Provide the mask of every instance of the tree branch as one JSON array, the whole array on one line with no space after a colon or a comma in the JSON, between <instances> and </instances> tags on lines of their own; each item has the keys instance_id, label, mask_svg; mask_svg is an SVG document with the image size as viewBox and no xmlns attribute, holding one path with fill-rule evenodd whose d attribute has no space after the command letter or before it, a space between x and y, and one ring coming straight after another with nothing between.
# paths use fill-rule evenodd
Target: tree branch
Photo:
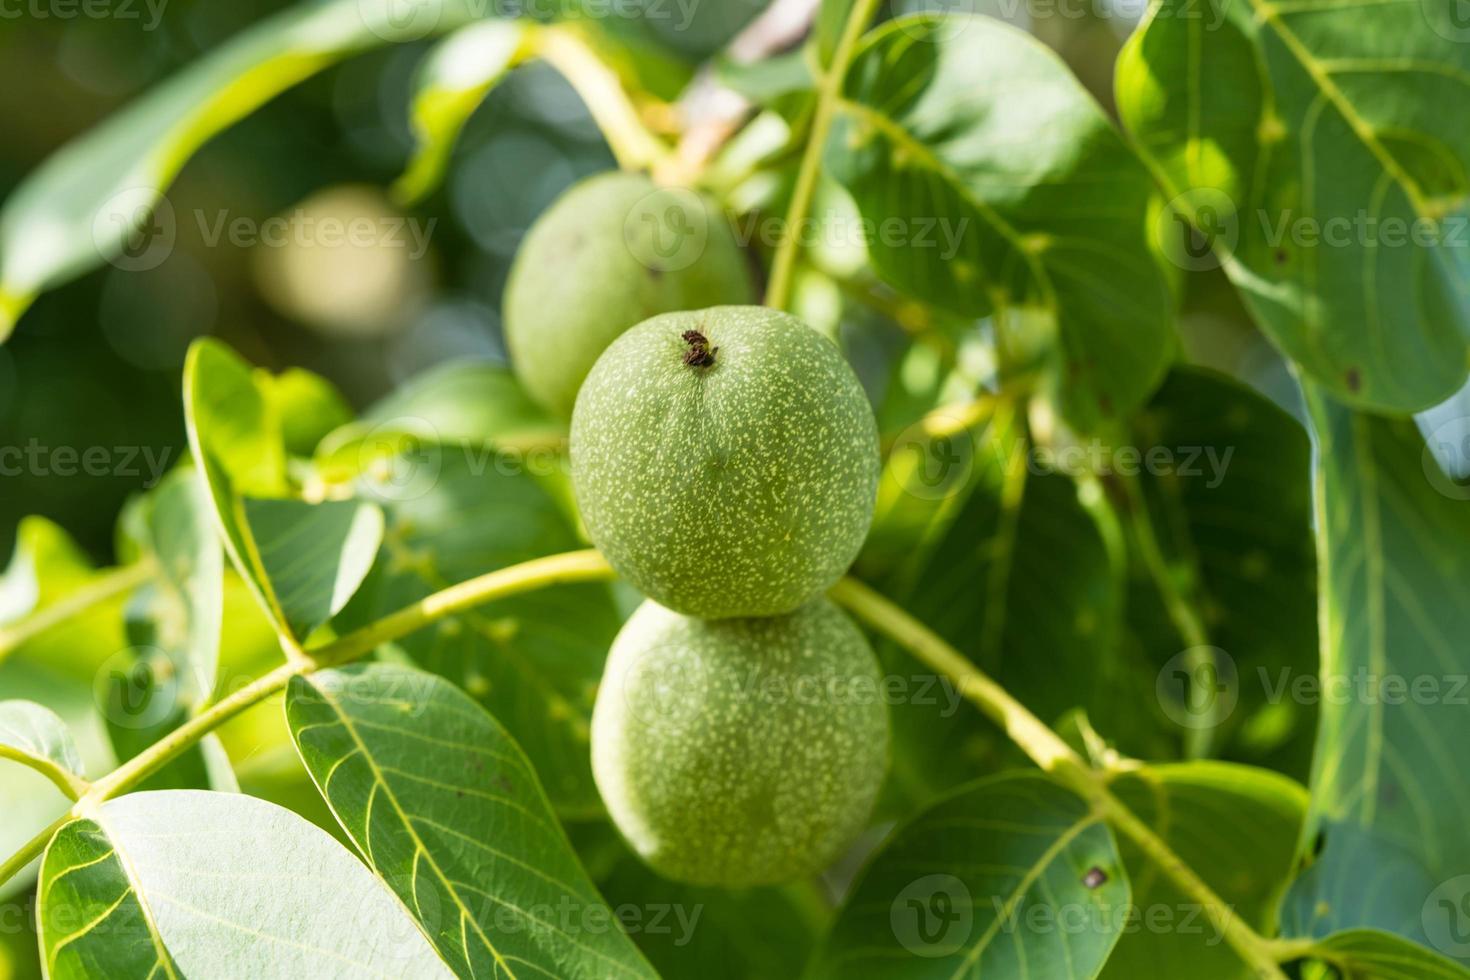
<instances>
[{"instance_id":1,"label":"tree branch","mask_svg":"<svg viewBox=\"0 0 1470 980\"><path fill-rule=\"evenodd\" d=\"M830 64L820 78L815 114L785 222L784 234L773 261L766 305L783 310L789 301L795 264L800 249L798 229L808 215L813 198L824 146L829 134L846 74L858 41L873 18L877 7L877 0L855 0Z\"/></svg>"},{"instance_id":2,"label":"tree branch","mask_svg":"<svg viewBox=\"0 0 1470 980\"><path fill-rule=\"evenodd\" d=\"M545 557L504 568L452 586L331 643L308 651L308 661L288 662L205 709L116 770L95 782L60 819L35 837L0 867L0 885L16 874L40 854L57 830L70 820L80 818L102 802L134 787L228 720L284 689L293 677L359 659L382 644L403 637L436 620L485 602L556 584L612 578L613 571L597 551L587 550Z\"/></svg>"},{"instance_id":3,"label":"tree branch","mask_svg":"<svg viewBox=\"0 0 1470 980\"><path fill-rule=\"evenodd\" d=\"M1255 931L1156 834L1107 789L1105 782L1073 749L1015 698L938 635L878 593L853 579L845 579L831 590L831 597L865 622L911 652L917 659L952 679L966 698L970 700L1042 768L1090 802L1115 830L1129 838L1180 890L1194 898L1220 927L1228 944L1261 978L1288 980L1278 964L1278 953L1290 952L1290 947L1279 947Z\"/></svg>"}]
</instances>

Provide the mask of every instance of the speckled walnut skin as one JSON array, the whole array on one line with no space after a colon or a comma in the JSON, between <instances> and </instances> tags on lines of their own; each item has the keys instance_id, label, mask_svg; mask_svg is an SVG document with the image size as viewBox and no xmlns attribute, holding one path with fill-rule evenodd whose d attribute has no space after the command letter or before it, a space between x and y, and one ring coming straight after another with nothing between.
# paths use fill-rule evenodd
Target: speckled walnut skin
<instances>
[{"instance_id":1,"label":"speckled walnut skin","mask_svg":"<svg viewBox=\"0 0 1470 980\"><path fill-rule=\"evenodd\" d=\"M503 327L513 366L526 391L545 407L564 417L570 414L579 388L603 349L628 328L656 314L720 303L748 303L754 295L749 266L724 213L709 199L690 194L655 196L657 189L647 176L613 171L583 180L564 193L533 225L514 260L504 292ZM700 227L703 238L683 247L698 247L698 257L680 252L675 257L692 261L665 270L650 263L668 243L653 236L671 234L658 223L672 220L680 226ZM652 211L655 222L641 221L640 209ZM667 214L668 208L685 209L683 217ZM699 203L705 214L687 213Z\"/></svg>"},{"instance_id":2,"label":"speckled walnut skin","mask_svg":"<svg viewBox=\"0 0 1470 980\"><path fill-rule=\"evenodd\" d=\"M643 859L664 877L695 884L737 888L794 880L821 871L846 850L866 825L888 764L889 727L878 662L863 636L844 613L823 596L785 617L707 621L683 616L647 601L622 629L611 650L592 721L593 770L599 790L617 826Z\"/></svg>"},{"instance_id":3,"label":"speckled walnut skin","mask_svg":"<svg viewBox=\"0 0 1470 980\"><path fill-rule=\"evenodd\" d=\"M779 615L794 610L836 582L856 557L871 524L880 470L878 435L873 414L860 384L835 345L790 315L759 307L718 307L654 317L624 334L608 348L589 374L576 403L571 430L572 476L578 504L593 541L619 573L648 596L677 612L709 618Z\"/></svg>"}]
</instances>

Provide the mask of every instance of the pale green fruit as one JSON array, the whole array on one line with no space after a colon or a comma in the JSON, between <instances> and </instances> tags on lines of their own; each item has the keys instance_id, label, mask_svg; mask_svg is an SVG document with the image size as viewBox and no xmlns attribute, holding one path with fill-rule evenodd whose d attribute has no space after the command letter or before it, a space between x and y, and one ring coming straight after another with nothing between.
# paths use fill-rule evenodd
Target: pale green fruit
<instances>
[{"instance_id":1,"label":"pale green fruit","mask_svg":"<svg viewBox=\"0 0 1470 980\"><path fill-rule=\"evenodd\" d=\"M593 714L592 737L593 770L599 790L616 825L646 862L665 877L694 884L743 887L793 880L820 871L843 853L866 825L886 771L889 731L878 662L862 635L845 614L823 596L788 616L710 621L681 616L650 601L643 604L623 628L611 650Z\"/></svg>"},{"instance_id":2,"label":"pale green fruit","mask_svg":"<svg viewBox=\"0 0 1470 980\"><path fill-rule=\"evenodd\" d=\"M872 519L880 467L876 422L860 384L835 345L791 316L760 307L724 307L655 317L626 333L608 348L584 384L573 415L571 439L572 474L578 505L592 539L620 574L650 597L678 612L709 618L774 615L792 611L837 581L858 554Z\"/></svg>"},{"instance_id":3,"label":"pale green fruit","mask_svg":"<svg viewBox=\"0 0 1470 980\"><path fill-rule=\"evenodd\" d=\"M513 263L504 293L503 326L514 369L528 392L542 405L564 416L571 412L578 389L601 352L626 329L658 313L725 303L748 303L754 296L749 267L724 213L707 198L685 189L659 188L643 175L612 171L585 179L560 196L530 229Z\"/></svg>"}]
</instances>

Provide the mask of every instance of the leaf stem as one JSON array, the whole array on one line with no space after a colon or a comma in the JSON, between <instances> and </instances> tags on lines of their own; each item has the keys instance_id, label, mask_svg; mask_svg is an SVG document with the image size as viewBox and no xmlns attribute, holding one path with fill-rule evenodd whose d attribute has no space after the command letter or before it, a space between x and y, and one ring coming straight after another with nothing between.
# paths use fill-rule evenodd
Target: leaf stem
<instances>
[{"instance_id":1,"label":"leaf stem","mask_svg":"<svg viewBox=\"0 0 1470 980\"><path fill-rule=\"evenodd\" d=\"M1071 747L1008 692L942 638L879 593L853 579L844 579L830 590L830 596L858 617L911 652L916 658L957 682L960 692L1006 733L1037 765L1089 801L1114 829L1131 840L1182 892L1193 897L1218 924L1227 942L1258 976L1272 980L1287 980L1278 963L1278 953L1294 952L1294 947L1279 947L1255 931L1152 830L1108 790L1104 781Z\"/></svg>"},{"instance_id":2,"label":"leaf stem","mask_svg":"<svg viewBox=\"0 0 1470 980\"><path fill-rule=\"evenodd\" d=\"M815 113L785 221L785 232L773 261L765 305L783 310L789 301L796 259L800 249L799 227L808 215L814 194L824 147L830 131L845 77L858 41L873 18L877 7L877 0L854 0L831 62L820 79Z\"/></svg>"},{"instance_id":3,"label":"leaf stem","mask_svg":"<svg viewBox=\"0 0 1470 980\"><path fill-rule=\"evenodd\" d=\"M103 573L84 586L57 601L43 607L28 617L6 628L0 628L0 663L21 646L42 633L95 606L144 583L156 573L156 563L151 559L144 559L133 564L119 567Z\"/></svg>"},{"instance_id":4,"label":"leaf stem","mask_svg":"<svg viewBox=\"0 0 1470 980\"><path fill-rule=\"evenodd\" d=\"M564 25L537 28L529 36L529 47L533 55L542 58L564 77L587 107L622 169L636 171L663 167L674 151L645 126L637 108L629 97L616 73L603 61L575 28Z\"/></svg>"},{"instance_id":5,"label":"leaf stem","mask_svg":"<svg viewBox=\"0 0 1470 980\"><path fill-rule=\"evenodd\" d=\"M293 677L359 659L382 644L409 634L438 619L488 601L552 585L611 578L612 569L597 551L585 550L536 559L479 576L436 593L362 629L308 652L310 660L283 664L243 688L208 707L113 772L93 783L60 819L30 841L0 867L0 885L19 872L43 849L57 830L68 821L84 816L102 802L133 788L226 721L284 689Z\"/></svg>"},{"instance_id":6,"label":"leaf stem","mask_svg":"<svg viewBox=\"0 0 1470 980\"><path fill-rule=\"evenodd\" d=\"M30 768L50 780L61 792L74 801L80 798L90 787L88 781L76 775L58 763L46 757L32 754L5 744L0 744L0 758L17 762Z\"/></svg>"},{"instance_id":7,"label":"leaf stem","mask_svg":"<svg viewBox=\"0 0 1470 980\"><path fill-rule=\"evenodd\" d=\"M1218 922L1227 941L1261 978L1287 980L1276 961L1300 955L1298 945L1272 942L1253 931L1171 848L1107 789L1103 776L1091 768L1071 747L1008 692L934 632L874 590L853 579L844 579L832 588L830 596L862 620L956 682L961 693L993 721L1042 768L1091 802L1115 829L1133 841L1181 890L1195 898ZM202 711L112 773L92 783L68 811L0 865L0 885L18 873L43 851L52 836L70 820L83 817L104 801L139 784L227 720L283 690L293 677L356 660L383 644L410 634L441 618L492 600L548 586L611 578L614 572L599 552L590 549L536 559L479 576L433 594L362 629L309 651L310 661L286 663Z\"/></svg>"}]
</instances>

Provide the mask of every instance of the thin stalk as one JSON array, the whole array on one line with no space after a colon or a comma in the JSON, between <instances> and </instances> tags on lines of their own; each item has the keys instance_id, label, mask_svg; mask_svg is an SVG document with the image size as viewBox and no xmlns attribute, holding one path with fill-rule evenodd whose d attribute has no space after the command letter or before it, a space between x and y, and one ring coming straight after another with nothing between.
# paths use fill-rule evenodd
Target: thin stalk
<instances>
[{"instance_id":1,"label":"thin stalk","mask_svg":"<svg viewBox=\"0 0 1470 980\"><path fill-rule=\"evenodd\" d=\"M850 578L836 584L828 594L861 620L910 651L915 657L956 682L962 695L971 701L1042 768L1089 801L1114 829L1131 840L1180 890L1194 898L1218 923L1228 944L1263 978L1287 980L1277 962L1277 946L1251 929L1167 844L1108 790L1105 783L1068 744L990 677L930 629L872 589Z\"/></svg>"},{"instance_id":2,"label":"thin stalk","mask_svg":"<svg viewBox=\"0 0 1470 980\"><path fill-rule=\"evenodd\" d=\"M1269 940L1256 933L1156 834L1107 790L1104 780L1072 748L1008 692L930 629L875 591L853 579L844 579L831 589L832 598L925 663L952 679L962 693L993 721L1042 768L1091 802L1116 830L1134 842L1181 890L1195 898L1218 922L1228 943L1264 979L1287 980L1277 961L1301 956L1300 945ZM91 786L65 814L0 866L0 885L15 875L41 853L54 834L70 820L84 817L104 801L134 787L227 720L284 689L293 677L358 659L380 645L409 634L441 618L496 599L551 585L611 578L613 571L598 551L585 550L533 560L472 579L438 592L377 622L309 652L310 662L284 664L233 694L208 707L163 739Z\"/></svg>"},{"instance_id":3,"label":"thin stalk","mask_svg":"<svg viewBox=\"0 0 1470 980\"><path fill-rule=\"evenodd\" d=\"M672 148L649 130L616 73L605 64L574 27L562 25L538 28L530 37L530 50L554 68L566 79L587 107L622 169L636 171L665 167L673 152Z\"/></svg>"},{"instance_id":4,"label":"thin stalk","mask_svg":"<svg viewBox=\"0 0 1470 980\"><path fill-rule=\"evenodd\" d=\"M785 222L785 233L773 261L766 305L783 310L789 301L795 264L800 247L798 230L808 215L814 195L823 149L831 129L845 77L858 41L873 18L877 7L877 0L855 0L830 64L819 81L816 109Z\"/></svg>"},{"instance_id":5,"label":"thin stalk","mask_svg":"<svg viewBox=\"0 0 1470 980\"><path fill-rule=\"evenodd\" d=\"M102 574L89 583L57 601L43 607L30 616L0 630L0 663L26 642L101 603L132 590L145 582L156 573L156 565L150 558L133 564L116 568Z\"/></svg>"},{"instance_id":6,"label":"thin stalk","mask_svg":"<svg viewBox=\"0 0 1470 980\"><path fill-rule=\"evenodd\" d=\"M0 758L17 762L44 776L68 797L74 801L78 799L89 789L90 785L86 780L74 774L63 766L47 757L34 755L5 744L0 744Z\"/></svg>"},{"instance_id":7,"label":"thin stalk","mask_svg":"<svg viewBox=\"0 0 1470 980\"><path fill-rule=\"evenodd\" d=\"M16 874L41 852L58 829L70 820L82 817L104 801L132 789L226 721L284 689L293 677L359 659L380 645L402 637L438 619L488 601L552 585L611 578L612 570L597 551L587 550L540 558L493 572L442 590L377 622L307 653L310 660L283 664L247 686L208 707L113 772L95 781L64 815L0 866L0 885Z\"/></svg>"}]
</instances>

